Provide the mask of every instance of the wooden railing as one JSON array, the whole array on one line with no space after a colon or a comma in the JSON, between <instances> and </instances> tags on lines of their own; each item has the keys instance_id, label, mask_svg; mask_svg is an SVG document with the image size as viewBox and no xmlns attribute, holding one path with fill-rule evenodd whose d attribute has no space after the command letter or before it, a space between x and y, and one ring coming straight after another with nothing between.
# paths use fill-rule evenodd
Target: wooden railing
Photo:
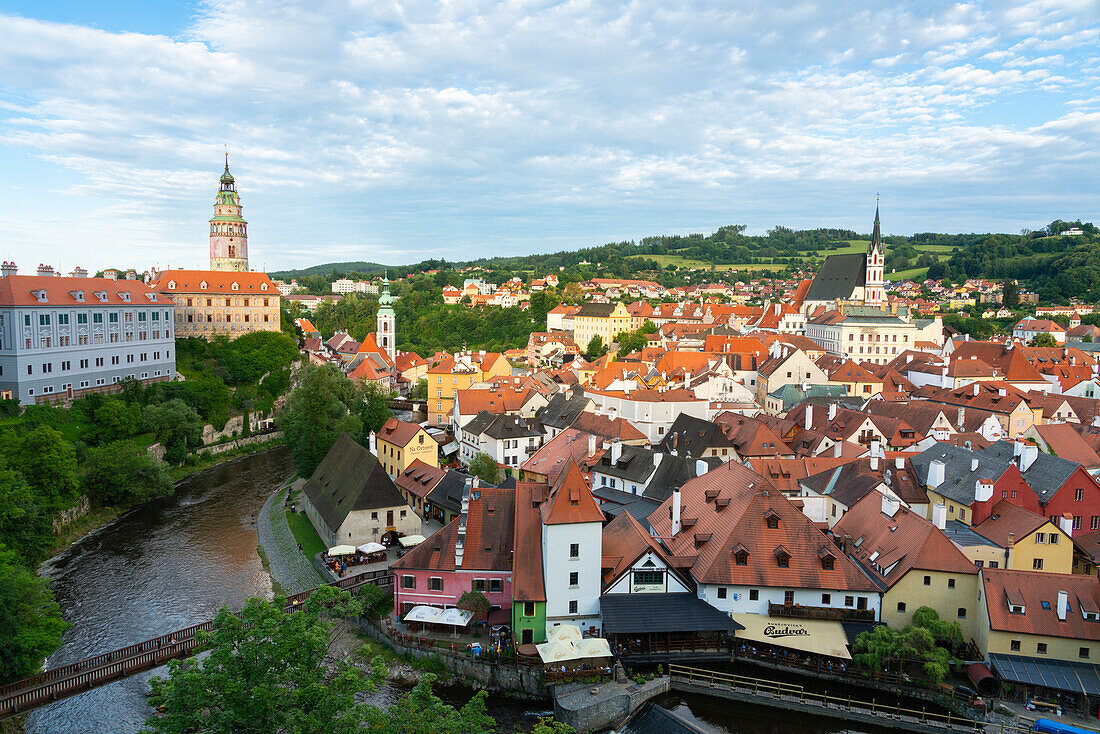
<instances>
[{"instance_id":1,"label":"wooden railing","mask_svg":"<svg viewBox=\"0 0 1100 734\"><path fill-rule=\"evenodd\" d=\"M841 710L865 716L891 718L901 722L942 728L946 731L964 731L985 732L987 725L1000 734L1023 734L1031 730L1022 724L994 724L957 715L949 710L945 713L906 708L899 703L892 705L864 701L847 696L836 696L808 691L800 685L672 664L669 667L670 683L680 682L716 691L735 691L762 699L768 698L832 710Z\"/></svg>"},{"instance_id":2,"label":"wooden railing","mask_svg":"<svg viewBox=\"0 0 1100 734\"><path fill-rule=\"evenodd\" d=\"M769 602L769 616L776 617L799 618L817 620L852 621L859 622L875 622L875 610L866 609L862 610L856 609L778 604Z\"/></svg>"},{"instance_id":3,"label":"wooden railing","mask_svg":"<svg viewBox=\"0 0 1100 734\"><path fill-rule=\"evenodd\" d=\"M28 678L0 686L0 719L7 718L23 711L163 665L170 660L190 656L199 645L197 632L213 629L213 621L203 623L43 672ZM380 569L341 579L328 585L347 590L370 584L392 588L394 578L387 569ZM294 612L315 589L288 596L285 611Z\"/></svg>"}]
</instances>

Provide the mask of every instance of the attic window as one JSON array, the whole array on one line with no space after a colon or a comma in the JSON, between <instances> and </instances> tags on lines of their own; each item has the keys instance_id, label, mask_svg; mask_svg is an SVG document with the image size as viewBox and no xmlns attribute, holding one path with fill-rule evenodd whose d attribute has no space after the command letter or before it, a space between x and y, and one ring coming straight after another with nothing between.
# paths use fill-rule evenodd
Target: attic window
<instances>
[{"instance_id":1,"label":"attic window","mask_svg":"<svg viewBox=\"0 0 1100 734\"><path fill-rule=\"evenodd\" d=\"M748 552L744 550L739 550L734 555L736 565L741 566L747 566L749 556Z\"/></svg>"},{"instance_id":2,"label":"attic window","mask_svg":"<svg viewBox=\"0 0 1100 734\"><path fill-rule=\"evenodd\" d=\"M487 514L492 515L495 513L495 507L491 505L487 507Z\"/></svg>"},{"instance_id":3,"label":"attic window","mask_svg":"<svg viewBox=\"0 0 1100 734\"><path fill-rule=\"evenodd\" d=\"M262 283L260 287L262 288L260 289L265 291L269 288L268 287L266 283Z\"/></svg>"},{"instance_id":4,"label":"attic window","mask_svg":"<svg viewBox=\"0 0 1100 734\"><path fill-rule=\"evenodd\" d=\"M94 293L100 302L107 302L107 291L99 291ZM43 295L44 297L44 290Z\"/></svg>"},{"instance_id":5,"label":"attic window","mask_svg":"<svg viewBox=\"0 0 1100 734\"><path fill-rule=\"evenodd\" d=\"M74 299L78 302L84 303L85 299L84 290L77 290L79 291L70 292Z\"/></svg>"},{"instance_id":6,"label":"attic window","mask_svg":"<svg viewBox=\"0 0 1100 734\"><path fill-rule=\"evenodd\" d=\"M204 279L204 281L201 281L199 285L201 290L206 290L207 288L207 283Z\"/></svg>"},{"instance_id":7,"label":"attic window","mask_svg":"<svg viewBox=\"0 0 1100 734\"><path fill-rule=\"evenodd\" d=\"M175 280L171 280L167 283L167 287L170 289L175 289L176 285Z\"/></svg>"},{"instance_id":8,"label":"attic window","mask_svg":"<svg viewBox=\"0 0 1100 734\"><path fill-rule=\"evenodd\" d=\"M1022 605L1010 605L1010 613L1017 614L1025 614L1025 607Z\"/></svg>"},{"instance_id":9,"label":"attic window","mask_svg":"<svg viewBox=\"0 0 1100 734\"><path fill-rule=\"evenodd\" d=\"M778 567L783 568L789 568L790 554L783 546L777 546L773 552L777 560Z\"/></svg>"},{"instance_id":10,"label":"attic window","mask_svg":"<svg viewBox=\"0 0 1100 734\"><path fill-rule=\"evenodd\" d=\"M147 298L151 302L156 302L157 300L157 294L155 293L146 293Z\"/></svg>"},{"instance_id":11,"label":"attic window","mask_svg":"<svg viewBox=\"0 0 1100 734\"><path fill-rule=\"evenodd\" d=\"M779 515L772 510L765 513L765 520L768 529L779 529Z\"/></svg>"},{"instance_id":12,"label":"attic window","mask_svg":"<svg viewBox=\"0 0 1100 734\"><path fill-rule=\"evenodd\" d=\"M822 557L821 562L822 568L825 570L833 570L835 561L835 560L832 556Z\"/></svg>"},{"instance_id":13,"label":"attic window","mask_svg":"<svg viewBox=\"0 0 1100 734\"><path fill-rule=\"evenodd\" d=\"M234 292L235 291L239 290L239 284L236 282L232 282L231 284L231 288Z\"/></svg>"}]
</instances>

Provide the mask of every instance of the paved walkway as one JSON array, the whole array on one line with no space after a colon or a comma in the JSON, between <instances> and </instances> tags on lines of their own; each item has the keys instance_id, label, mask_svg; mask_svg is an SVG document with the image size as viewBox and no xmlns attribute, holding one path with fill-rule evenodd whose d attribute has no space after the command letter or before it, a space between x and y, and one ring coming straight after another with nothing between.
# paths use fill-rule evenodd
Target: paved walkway
<instances>
[{"instance_id":1,"label":"paved walkway","mask_svg":"<svg viewBox=\"0 0 1100 734\"><path fill-rule=\"evenodd\" d=\"M314 568L308 558L298 551L297 542L290 531L282 505L290 482L288 481L269 497L261 509L257 521L257 534L268 560L270 572L286 593L291 594L307 590L326 583Z\"/></svg>"}]
</instances>

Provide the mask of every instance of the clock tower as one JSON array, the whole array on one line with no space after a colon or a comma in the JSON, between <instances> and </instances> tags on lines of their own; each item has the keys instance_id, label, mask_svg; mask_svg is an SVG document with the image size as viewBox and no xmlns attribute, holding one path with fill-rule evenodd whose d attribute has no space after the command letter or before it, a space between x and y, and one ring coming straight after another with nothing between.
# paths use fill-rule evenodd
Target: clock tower
<instances>
[{"instance_id":1,"label":"clock tower","mask_svg":"<svg viewBox=\"0 0 1100 734\"><path fill-rule=\"evenodd\" d=\"M214 206L215 212L210 221L210 271L248 271L247 240L247 222L241 217L241 206L234 179L229 170L228 163L228 154L226 153L225 169L220 179L220 185Z\"/></svg>"}]
</instances>

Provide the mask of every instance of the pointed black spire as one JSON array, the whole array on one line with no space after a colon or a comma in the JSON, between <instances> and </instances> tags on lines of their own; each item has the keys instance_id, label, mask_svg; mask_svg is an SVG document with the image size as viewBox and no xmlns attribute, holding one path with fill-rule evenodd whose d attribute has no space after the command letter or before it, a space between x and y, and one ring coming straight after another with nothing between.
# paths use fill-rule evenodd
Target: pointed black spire
<instances>
[{"instance_id":1,"label":"pointed black spire","mask_svg":"<svg viewBox=\"0 0 1100 734\"><path fill-rule=\"evenodd\" d=\"M872 252L876 250L882 251L881 238L880 224L879 207L876 201L876 210L872 236L872 238L868 252Z\"/></svg>"}]
</instances>

